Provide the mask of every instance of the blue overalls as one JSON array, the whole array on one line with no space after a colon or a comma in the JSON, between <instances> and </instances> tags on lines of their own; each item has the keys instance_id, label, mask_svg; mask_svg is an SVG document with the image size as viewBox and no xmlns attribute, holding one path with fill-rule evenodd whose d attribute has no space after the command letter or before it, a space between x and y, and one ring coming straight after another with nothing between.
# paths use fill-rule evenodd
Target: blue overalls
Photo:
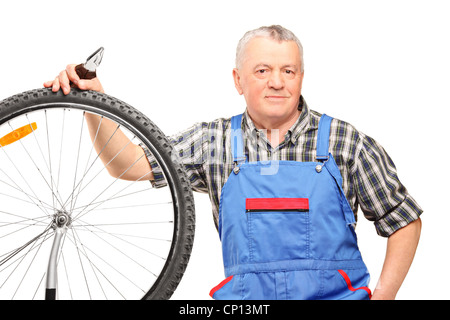
<instances>
[{"instance_id":1,"label":"blue overalls","mask_svg":"<svg viewBox=\"0 0 450 320\"><path fill-rule=\"evenodd\" d=\"M232 118L232 151L236 166L222 189L219 213L219 234L221 238L226 279L210 291L210 295L216 299L369 299L371 295L368 285L370 276L358 249L356 235L354 231L355 217L342 189L342 178L334 159L328 151L331 118L323 114L319 123L316 162L278 161L264 162L247 162L244 153L241 129L242 114Z\"/></svg>"}]
</instances>

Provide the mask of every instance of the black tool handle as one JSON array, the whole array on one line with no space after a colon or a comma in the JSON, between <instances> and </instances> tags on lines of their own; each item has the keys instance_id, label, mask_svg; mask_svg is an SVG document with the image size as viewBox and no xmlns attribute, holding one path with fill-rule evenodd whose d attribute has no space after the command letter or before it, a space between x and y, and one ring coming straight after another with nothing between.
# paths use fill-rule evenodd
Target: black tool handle
<instances>
[{"instance_id":1,"label":"black tool handle","mask_svg":"<svg viewBox=\"0 0 450 320\"><path fill-rule=\"evenodd\" d=\"M76 66L75 69L77 73L81 80L82 79L89 80L95 78L96 76L96 72L87 70L84 66L84 64L80 64Z\"/></svg>"}]
</instances>

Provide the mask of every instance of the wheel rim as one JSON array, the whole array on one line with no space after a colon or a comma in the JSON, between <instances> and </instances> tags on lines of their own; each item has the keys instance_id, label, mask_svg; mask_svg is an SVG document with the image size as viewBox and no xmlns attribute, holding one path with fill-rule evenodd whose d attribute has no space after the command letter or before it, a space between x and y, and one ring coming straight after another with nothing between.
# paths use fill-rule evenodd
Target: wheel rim
<instances>
[{"instance_id":1,"label":"wheel rim","mask_svg":"<svg viewBox=\"0 0 450 320\"><path fill-rule=\"evenodd\" d=\"M84 122L84 109L115 121L134 143L153 147L136 128L113 115L91 108L60 104L35 107L4 121L0 126L0 138L20 127L36 123L38 127L27 136L0 149L0 200L2 204L0 215L0 297L6 299L43 299L48 275L49 255L56 234L62 233L56 257L57 269L57 299L141 299L159 279L171 254L177 219L173 190L169 188L154 189L147 180L125 181L109 176L94 150Z\"/></svg>"}]
</instances>

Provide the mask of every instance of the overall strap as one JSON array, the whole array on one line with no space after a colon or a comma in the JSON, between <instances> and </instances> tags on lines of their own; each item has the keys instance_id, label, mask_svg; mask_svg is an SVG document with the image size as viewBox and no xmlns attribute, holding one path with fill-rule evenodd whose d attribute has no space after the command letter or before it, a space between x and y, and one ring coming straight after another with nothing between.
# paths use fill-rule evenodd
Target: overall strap
<instances>
[{"instance_id":1,"label":"overall strap","mask_svg":"<svg viewBox=\"0 0 450 320\"><path fill-rule=\"evenodd\" d=\"M242 119L242 114L231 117L231 148L234 162L239 164L245 162L246 158L244 154L244 149L242 131L241 127Z\"/></svg>"},{"instance_id":2,"label":"overall strap","mask_svg":"<svg viewBox=\"0 0 450 320\"><path fill-rule=\"evenodd\" d=\"M323 114L319 122L317 142L317 144L316 159L320 161L323 160L328 160L329 156L329 141L330 129L332 118L325 114Z\"/></svg>"}]
</instances>

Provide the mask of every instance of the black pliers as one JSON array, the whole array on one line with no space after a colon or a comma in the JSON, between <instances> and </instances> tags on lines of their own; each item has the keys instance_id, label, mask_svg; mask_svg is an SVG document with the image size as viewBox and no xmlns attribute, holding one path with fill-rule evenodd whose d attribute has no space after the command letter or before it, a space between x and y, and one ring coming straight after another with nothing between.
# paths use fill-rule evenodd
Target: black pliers
<instances>
[{"instance_id":1,"label":"black pliers","mask_svg":"<svg viewBox=\"0 0 450 320\"><path fill-rule=\"evenodd\" d=\"M100 64L102 60L104 49L105 48L101 47L94 52L94 53L89 56L84 64L80 64L75 67L75 69L80 79L88 79L86 80L92 79L96 77L96 70L97 68Z\"/></svg>"}]
</instances>

